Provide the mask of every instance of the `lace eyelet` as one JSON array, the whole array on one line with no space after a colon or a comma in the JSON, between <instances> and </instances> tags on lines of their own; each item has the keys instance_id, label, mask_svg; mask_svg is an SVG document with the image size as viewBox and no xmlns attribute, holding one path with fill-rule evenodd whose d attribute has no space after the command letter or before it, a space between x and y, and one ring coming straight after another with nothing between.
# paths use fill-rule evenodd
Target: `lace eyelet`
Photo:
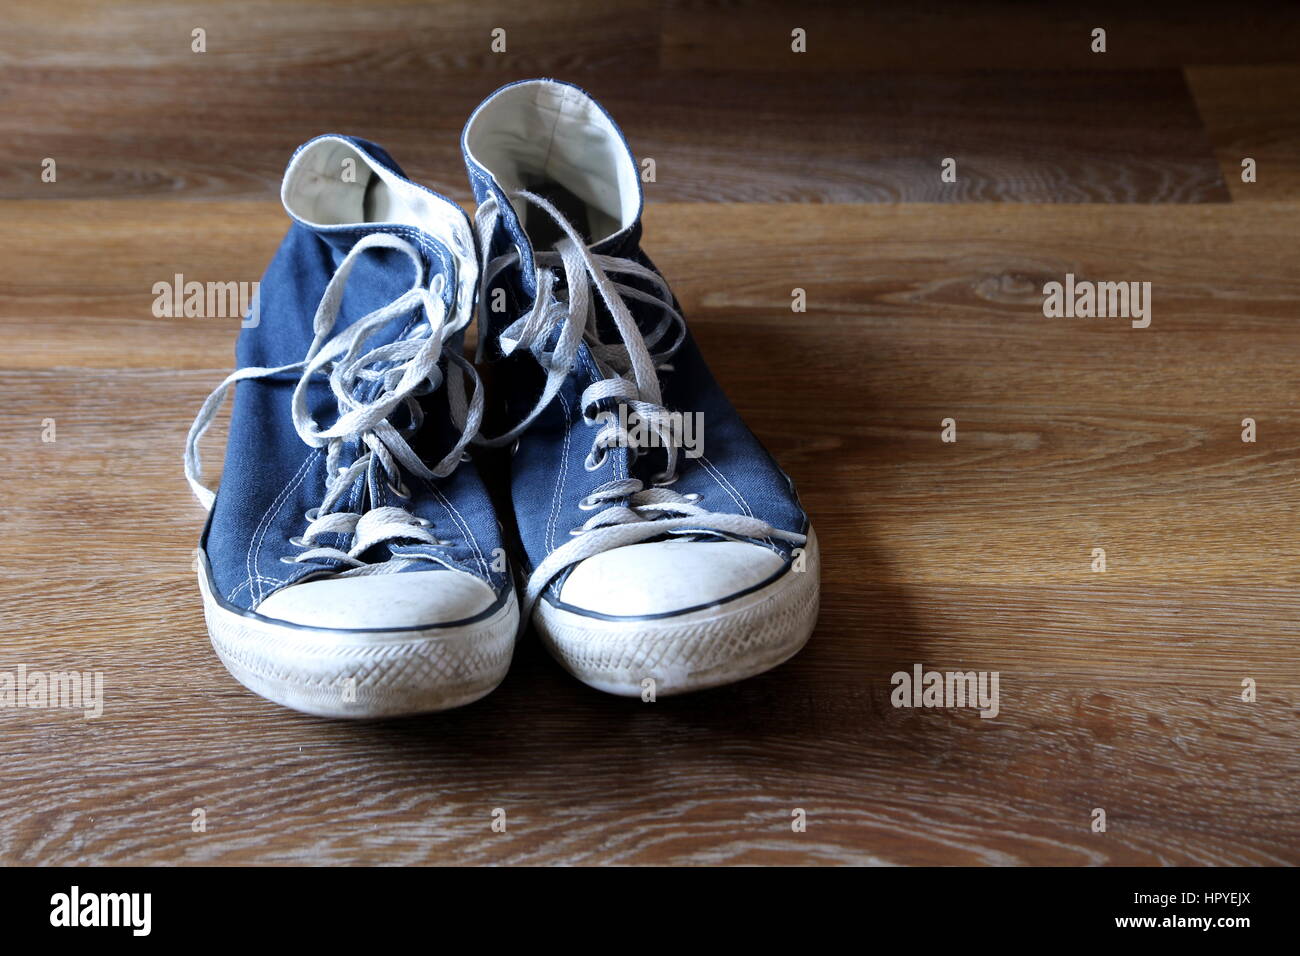
<instances>
[{"instance_id":1,"label":"lace eyelet","mask_svg":"<svg viewBox=\"0 0 1300 956\"><path fill-rule=\"evenodd\" d=\"M653 476L651 480L654 487L668 487L677 482L679 476L676 474L669 476L662 474Z\"/></svg>"},{"instance_id":2,"label":"lace eyelet","mask_svg":"<svg viewBox=\"0 0 1300 956\"><path fill-rule=\"evenodd\" d=\"M520 439L516 438L513 442L510 447L509 453L511 457L514 457L517 453L519 449Z\"/></svg>"},{"instance_id":3,"label":"lace eyelet","mask_svg":"<svg viewBox=\"0 0 1300 956\"><path fill-rule=\"evenodd\" d=\"M683 496L687 499L686 500L692 503L696 503L703 499L703 495L699 493L689 493Z\"/></svg>"},{"instance_id":4,"label":"lace eyelet","mask_svg":"<svg viewBox=\"0 0 1300 956\"><path fill-rule=\"evenodd\" d=\"M568 533L571 536L577 536L585 533L587 529L582 528L570 529Z\"/></svg>"},{"instance_id":5,"label":"lace eyelet","mask_svg":"<svg viewBox=\"0 0 1300 956\"><path fill-rule=\"evenodd\" d=\"M399 481L397 488L391 482L387 482L387 486L390 492L400 498L405 500L411 498L411 492L408 486L403 482Z\"/></svg>"},{"instance_id":6,"label":"lace eyelet","mask_svg":"<svg viewBox=\"0 0 1300 956\"><path fill-rule=\"evenodd\" d=\"M304 512L303 515L304 519L310 522L314 522L319 516L320 510L317 506Z\"/></svg>"},{"instance_id":7,"label":"lace eyelet","mask_svg":"<svg viewBox=\"0 0 1300 956\"><path fill-rule=\"evenodd\" d=\"M304 540L302 536L293 536L288 539L289 543L297 547L306 548L313 546Z\"/></svg>"},{"instance_id":8,"label":"lace eyelet","mask_svg":"<svg viewBox=\"0 0 1300 956\"><path fill-rule=\"evenodd\" d=\"M453 545L453 542L448 540L442 539L436 539L434 543L438 546L443 547L448 547Z\"/></svg>"},{"instance_id":9,"label":"lace eyelet","mask_svg":"<svg viewBox=\"0 0 1300 956\"><path fill-rule=\"evenodd\" d=\"M281 563L288 564L297 565L301 563L296 558L290 557L281 556L279 560Z\"/></svg>"},{"instance_id":10,"label":"lace eyelet","mask_svg":"<svg viewBox=\"0 0 1300 956\"><path fill-rule=\"evenodd\" d=\"M581 499L578 503L578 508L583 511L590 511L595 510L601 506L600 503L592 502L590 500L590 495Z\"/></svg>"},{"instance_id":11,"label":"lace eyelet","mask_svg":"<svg viewBox=\"0 0 1300 956\"><path fill-rule=\"evenodd\" d=\"M416 516L414 519L415 523L421 527L428 527L432 526L433 522L428 519Z\"/></svg>"},{"instance_id":12,"label":"lace eyelet","mask_svg":"<svg viewBox=\"0 0 1300 956\"><path fill-rule=\"evenodd\" d=\"M602 467L605 463L606 455L603 451L599 459L594 461L590 454L584 461L584 469L590 472L595 471Z\"/></svg>"}]
</instances>

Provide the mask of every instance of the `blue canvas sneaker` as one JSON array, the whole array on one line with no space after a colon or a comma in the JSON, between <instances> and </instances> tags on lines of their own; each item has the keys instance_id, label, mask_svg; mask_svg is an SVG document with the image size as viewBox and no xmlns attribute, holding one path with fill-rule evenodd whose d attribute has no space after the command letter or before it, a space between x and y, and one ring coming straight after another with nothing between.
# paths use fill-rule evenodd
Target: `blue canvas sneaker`
<instances>
[{"instance_id":1,"label":"blue canvas sneaker","mask_svg":"<svg viewBox=\"0 0 1300 956\"><path fill-rule=\"evenodd\" d=\"M466 448L477 432L484 407L476 373L462 354L463 332L471 318L480 276L469 219L454 203L409 181L386 153L363 140L327 134L297 150L283 179L282 201L293 223L261 282L254 309L237 342L237 369L209 396L189 433L185 459L187 479L210 514L199 548L199 581L211 642L230 672L253 692L297 710L326 716L375 717L439 710L468 703L492 691L509 668L519 612L493 507ZM197 444L230 388L236 392L222 482L215 496L201 481Z\"/></svg>"},{"instance_id":2,"label":"blue canvas sneaker","mask_svg":"<svg viewBox=\"0 0 1300 956\"><path fill-rule=\"evenodd\" d=\"M811 635L819 605L818 545L791 482L740 419L709 372L662 277L640 249L642 196L637 165L618 127L597 103L578 87L546 79L506 85L481 104L468 121L461 141L479 208L475 218L483 272L480 305L480 355L493 364L493 380L502 391L504 432L489 443L513 446L511 490L528 581L523 605L552 654L575 676L598 689L625 695L682 692L732 682L770 669L795 654Z\"/></svg>"}]
</instances>

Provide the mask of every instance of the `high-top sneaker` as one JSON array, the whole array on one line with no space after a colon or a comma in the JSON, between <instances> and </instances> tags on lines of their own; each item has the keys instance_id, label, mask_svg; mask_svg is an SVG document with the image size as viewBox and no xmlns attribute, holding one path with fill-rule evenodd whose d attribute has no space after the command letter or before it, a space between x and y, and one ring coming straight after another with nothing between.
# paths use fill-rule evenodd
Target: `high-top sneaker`
<instances>
[{"instance_id":1,"label":"high-top sneaker","mask_svg":"<svg viewBox=\"0 0 1300 956\"><path fill-rule=\"evenodd\" d=\"M523 605L549 649L566 669L591 686L621 695L682 692L736 681L774 667L798 652L813 631L819 605L818 545L790 480L743 423L705 365L667 285L640 248L642 197L637 164L613 119L582 89L552 80L532 80L503 87L480 105L466 124L462 144L479 207L475 226L481 249L480 348L503 392L506 427L491 443L513 446L511 490L528 580Z\"/></svg>"},{"instance_id":2,"label":"high-top sneaker","mask_svg":"<svg viewBox=\"0 0 1300 956\"><path fill-rule=\"evenodd\" d=\"M496 687L509 667L519 614L493 508L467 450L483 414L477 375L461 353L465 326L472 318L479 273L469 220L456 204L409 181L386 153L363 140L327 134L298 149L285 174L281 197L293 223L262 280L254 309L237 342L237 369L207 399L190 431L185 471L200 502L211 511L199 551L199 583L212 644L231 673L248 688L281 705L324 716L375 717L445 709L473 701ZM197 444L232 385L236 394L221 485L215 495L201 483Z\"/></svg>"}]
</instances>

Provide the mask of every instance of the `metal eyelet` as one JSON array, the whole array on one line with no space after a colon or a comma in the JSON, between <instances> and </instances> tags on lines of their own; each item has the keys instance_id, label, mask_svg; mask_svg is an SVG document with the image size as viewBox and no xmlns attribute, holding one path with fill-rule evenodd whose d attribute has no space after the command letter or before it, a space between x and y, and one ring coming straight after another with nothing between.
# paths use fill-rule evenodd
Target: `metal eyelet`
<instances>
[{"instance_id":1,"label":"metal eyelet","mask_svg":"<svg viewBox=\"0 0 1300 956\"><path fill-rule=\"evenodd\" d=\"M297 565L301 563L295 558L280 556L280 563Z\"/></svg>"},{"instance_id":2,"label":"metal eyelet","mask_svg":"<svg viewBox=\"0 0 1300 956\"><path fill-rule=\"evenodd\" d=\"M453 542L448 540L442 539L436 539L434 543L438 546L445 547L452 546Z\"/></svg>"},{"instance_id":3,"label":"metal eyelet","mask_svg":"<svg viewBox=\"0 0 1300 956\"><path fill-rule=\"evenodd\" d=\"M581 499L578 503L578 508L583 511L590 511L595 510L601 506L601 503L590 501L590 495Z\"/></svg>"},{"instance_id":4,"label":"metal eyelet","mask_svg":"<svg viewBox=\"0 0 1300 956\"><path fill-rule=\"evenodd\" d=\"M309 509L303 513L303 517L310 522L314 522L319 516L320 510L317 506L313 508Z\"/></svg>"},{"instance_id":5,"label":"metal eyelet","mask_svg":"<svg viewBox=\"0 0 1300 956\"><path fill-rule=\"evenodd\" d=\"M518 451L520 443L520 439L516 438L513 442L510 447L509 453L511 457L515 456Z\"/></svg>"},{"instance_id":6,"label":"metal eyelet","mask_svg":"<svg viewBox=\"0 0 1300 956\"><path fill-rule=\"evenodd\" d=\"M675 484L679 477L676 473L670 476L666 476L662 474L652 477L651 481L654 487L667 487Z\"/></svg>"},{"instance_id":7,"label":"metal eyelet","mask_svg":"<svg viewBox=\"0 0 1300 956\"><path fill-rule=\"evenodd\" d=\"M297 547L307 548L313 546L307 542L300 536L295 536L288 539L289 543Z\"/></svg>"},{"instance_id":8,"label":"metal eyelet","mask_svg":"<svg viewBox=\"0 0 1300 956\"><path fill-rule=\"evenodd\" d=\"M428 519L416 516L414 519L415 523L422 527L428 527L432 526L433 522Z\"/></svg>"},{"instance_id":9,"label":"metal eyelet","mask_svg":"<svg viewBox=\"0 0 1300 956\"><path fill-rule=\"evenodd\" d=\"M403 499L409 499L411 496L411 492L408 486L403 482L399 481L399 486L395 488L392 482L387 482L388 489L396 496Z\"/></svg>"},{"instance_id":10,"label":"metal eyelet","mask_svg":"<svg viewBox=\"0 0 1300 956\"><path fill-rule=\"evenodd\" d=\"M570 529L568 533L571 536L577 536L585 533L587 529L581 528L574 529Z\"/></svg>"},{"instance_id":11,"label":"metal eyelet","mask_svg":"<svg viewBox=\"0 0 1300 956\"><path fill-rule=\"evenodd\" d=\"M595 471L604 465L606 459L606 455L603 451L599 460L593 460L590 453L584 461L584 469L590 472Z\"/></svg>"},{"instance_id":12,"label":"metal eyelet","mask_svg":"<svg viewBox=\"0 0 1300 956\"><path fill-rule=\"evenodd\" d=\"M696 503L703 499L703 495L699 493L689 493L683 496L688 501L692 503Z\"/></svg>"}]
</instances>

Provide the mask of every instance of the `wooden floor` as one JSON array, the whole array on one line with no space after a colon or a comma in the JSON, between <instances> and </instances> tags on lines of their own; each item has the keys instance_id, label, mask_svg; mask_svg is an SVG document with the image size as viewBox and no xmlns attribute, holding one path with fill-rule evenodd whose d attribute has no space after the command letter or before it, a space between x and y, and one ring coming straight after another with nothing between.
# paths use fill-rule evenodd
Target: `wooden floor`
<instances>
[{"instance_id":1,"label":"wooden floor","mask_svg":"<svg viewBox=\"0 0 1300 956\"><path fill-rule=\"evenodd\" d=\"M60 710L0 709L0 863L543 863L1300 864L1300 241L1300 17L1286 9L1196 3L1169 17L1110 2L1056 14L1031 5L936 4L936 14L867 12L856 2L786 14L778 4L236 2L7 3L0 62L0 669L103 671L106 701L99 720ZM566 677L529 635L501 689L461 712L391 723L335 724L284 710L245 692L208 647L191 561L203 517L180 474L183 436L202 399L231 366L235 321L152 317L154 282L257 280L287 225L276 198L279 172L296 144L321 131L353 132L384 143L413 176L468 201L456 138L470 109L500 83L535 74L575 79L605 101L658 177L648 188L646 248L670 279L717 377L797 483L824 548L822 619L806 652L774 672L730 688L649 704L606 697ZM891 675L914 667L1000 673L1000 713L891 707ZM1065 277L1152 283L1152 321L1044 318L1042 286ZM1108 53L1088 51L1092 27L1107 27ZM808 53L790 53L790 29L808 29ZM507 53L488 49L496 26L507 28ZM207 30L207 53L190 52L193 28ZM807 290L807 313L791 313L793 288ZM1256 159L1258 182L1242 183L1242 158ZM940 181L943 158L957 160L957 182ZM1258 441L1242 442L1243 418L1255 419ZM44 158L57 161L57 181L41 181Z\"/></svg>"}]
</instances>

